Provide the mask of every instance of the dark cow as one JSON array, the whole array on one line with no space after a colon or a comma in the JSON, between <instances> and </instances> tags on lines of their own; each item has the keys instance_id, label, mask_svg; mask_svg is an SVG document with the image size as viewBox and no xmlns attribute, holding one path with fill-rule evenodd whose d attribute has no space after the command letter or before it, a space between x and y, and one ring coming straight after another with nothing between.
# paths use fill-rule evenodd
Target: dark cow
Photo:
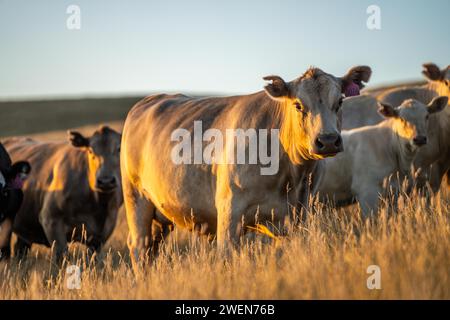
<instances>
[{"instance_id":1,"label":"dark cow","mask_svg":"<svg viewBox=\"0 0 450 320\"><path fill-rule=\"evenodd\" d=\"M25 195L23 204L17 215L14 225L14 232L19 236L15 248L15 254L20 256L25 254L33 243L39 243L49 246L54 245L55 257L59 260L66 251L68 241L81 241L94 251L98 251L111 234L115 226L118 209L123 202L121 184L119 159L121 135L108 127L104 126L95 131L91 137L85 137L79 132L69 131L69 142L40 142L30 139L12 139L5 142L5 146L10 153L12 158L27 158L33 167L33 173L26 182L23 189Z\"/></svg>"},{"instance_id":2,"label":"dark cow","mask_svg":"<svg viewBox=\"0 0 450 320\"><path fill-rule=\"evenodd\" d=\"M23 195L21 188L31 169L31 167L29 163L25 161L19 161L13 164L9 155L2 144L0 142L0 260L6 258L10 257L10 242L13 224L17 213L22 203Z\"/></svg>"}]
</instances>

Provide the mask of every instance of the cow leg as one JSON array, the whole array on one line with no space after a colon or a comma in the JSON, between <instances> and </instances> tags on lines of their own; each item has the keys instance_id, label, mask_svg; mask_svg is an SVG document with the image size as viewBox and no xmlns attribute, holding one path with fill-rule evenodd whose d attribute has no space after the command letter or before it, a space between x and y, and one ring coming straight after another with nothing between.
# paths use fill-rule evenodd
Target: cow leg
<instances>
[{"instance_id":1,"label":"cow leg","mask_svg":"<svg viewBox=\"0 0 450 320\"><path fill-rule=\"evenodd\" d=\"M67 240L65 232L65 225L61 214L58 209L53 207L55 200L47 198L39 214L39 221L43 229L46 236L48 242L52 248L52 263L61 264L63 256L67 253L68 248L67 244Z\"/></svg>"},{"instance_id":2,"label":"cow leg","mask_svg":"<svg viewBox=\"0 0 450 320\"><path fill-rule=\"evenodd\" d=\"M237 191L233 192L229 189L233 187L227 187L227 191L222 190L216 194L217 222L217 242L219 250L227 252L230 247L239 243L240 238L243 234L245 227L242 223L242 216L245 212L247 202L243 199L239 199L238 193Z\"/></svg>"},{"instance_id":3,"label":"cow leg","mask_svg":"<svg viewBox=\"0 0 450 320\"><path fill-rule=\"evenodd\" d=\"M41 224L45 233L47 239L53 251L52 262L59 264L61 263L64 256L67 252L68 249L66 235L64 231L64 222L60 218L52 217L47 217L42 219Z\"/></svg>"},{"instance_id":4,"label":"cow leg","mask_svg":"<svg viewBox=\"0 0 450 320\"><path fill-rule=\"evenodd\" d=\"M173 228L173 225L169 224L162 223L158 221L155 219L153 219L152 224L152 244L150 250L152 257L156 258L158 256L160 248L163 243Z\"/></svg>"},{"instance_id":5,"label":"cow leg","mask_svg":"<svg viewBox=\"0 0 450 320\"><path fill-rule=\"evenodd\" d=\"M20 260L25 258L31 248L31 244L27 241L18 236L17 239L17 240L14 246L14 253L15 257L19 258Z\"/></svg>"},{"instance_id":6,"label":"cow leg","mask_svg":"<svg viewBox=\"0 0 450 320\"><path fill-rule=\"evenodd\" d=\"M152 223L155 213L155 207L152 202L147 199L137 190L131 184L126 177L123 177L122 183L123 187L124 201L126 212L127 221L129 229L128 242L133 268L137 275L139 271L148 260L149 256L150 243L152 239Z\"/></svg>"},{"instance_id":7,"label":"cow leg","mask_svg":"<svg viewBox=\"0 0 450 320\"><path fill-rule=\"evenodd\" d=\"M10 258L11 254L10 245L12 230L12 224L11 219L7 218L1 223L0 224L0 260L5 260Z\"/></svg>"},{"instance_id":8,"label":"cow leg","mask_svg":"<svg viewBox=\"0 0 450 320\"><path fill-rule=\"evenodd\" d=\"M365 219L370 217L378 212L380 190L376 183L368 183L363 186L359 188L353 188L355 196L359 204L361 209L362 217Z\"/></svg>"}]
</instances>

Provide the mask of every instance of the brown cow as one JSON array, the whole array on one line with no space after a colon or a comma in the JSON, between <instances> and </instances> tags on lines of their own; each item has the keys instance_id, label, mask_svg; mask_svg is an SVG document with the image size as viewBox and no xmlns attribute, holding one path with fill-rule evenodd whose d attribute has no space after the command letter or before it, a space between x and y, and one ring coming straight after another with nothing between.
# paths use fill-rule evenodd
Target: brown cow
<instances>
[{"instance_id":1,"label":"brown cow","mask_svg":"<svg viewBox=\"0 0 450 320\"><path fill-rule=\"evenodd\" d=\"M369 79L371 72L370 67L361 66L352 68L342 79L328 74L317 68L312 68L300 77L288 83L276 75L264 78L270 82L263 91L248 95L216 98L194 98L183 95L157 95L148 97L137 103L129 113L125 123L122 142L121 167L125 204L130 232L129 245L134 267L145 258L152 241L152 232L150 225L155 217L156 211L179 226L198 230L205 234L217 234L218 248L224 248L229 243L236 243L247 227L270 221L277 224L290 213L289 204L298 208L308 206L309 182L308 178L315 170L317 160L334 155L342 150L338 115L344 92L357 92ZM274 171L266 172L268 162L261 158L257 159L255 143L264 144L265 139L256 137L256 130L270 134L269 140L271 156L275 155L279 164ZM174 140L187 142L187 149L191 150L191 135L194 135L194 155L188 154L182 162L173 161L179 146ZM212 155L212 163L201 159L202 147L204 156L210 150L206 142L211 140L224 144L224 152ZM230 160L236 152L236 141L243 141L244 155L248 154L249 161L239 162L239 149L237 163ZM196 141L196 131L199 127L206 131L202 139ZM228 132L240 132L239 136L228 136ZM196 156L196 149L200 149L200 158ZM278 129L280 134L272 135Z\"/></svg>"},{"instance_id":2,"label":"brown cow","mask_svg":"<svg viewBox=\"0 0 450 320\"><path fill-rule=\"evenodd\" d=\"M14 232L19 236L15 248L15 255L24 255L33 243L38 243L50 246L54 244L55 248L55 258L60 259L67 249L67 241L84 241L92 250L99 250L111 234L115 225L118 209L123 201L121 186L119 157L121 135L108 127L104 126L95 131L91 137L85 137L79 132L69 131L70 142L39 142L31 139L15 138L5 141L5 146L13 159L22 158L28 159L33 167L33 172L24 186L24 201L14 223Z\"/></svg>"}]
</instances>

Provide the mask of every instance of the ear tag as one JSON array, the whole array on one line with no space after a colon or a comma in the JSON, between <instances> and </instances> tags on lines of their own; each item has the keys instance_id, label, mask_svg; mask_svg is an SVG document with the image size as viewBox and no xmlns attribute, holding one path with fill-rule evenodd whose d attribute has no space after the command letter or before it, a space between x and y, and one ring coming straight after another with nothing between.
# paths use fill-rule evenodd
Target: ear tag
<instances>
[{"instance_id":1,"label":"ear tag","mask_svg":"<svg viewBox=\"0 0 450 320\"><path fill-rule=\"evenodd\" d=\"M346 85L345 91L344 93L346 97L356 96L360 95L360 90L358 85L353 82L351 82L347 87Z\"/></svg>"}]
</instances>

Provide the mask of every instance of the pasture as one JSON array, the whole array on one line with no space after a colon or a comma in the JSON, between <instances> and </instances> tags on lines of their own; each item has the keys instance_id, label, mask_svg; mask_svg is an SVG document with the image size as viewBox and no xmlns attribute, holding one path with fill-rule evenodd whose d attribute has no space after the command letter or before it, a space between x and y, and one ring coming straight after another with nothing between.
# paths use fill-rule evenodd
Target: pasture
<instances>
[{"instance_id":1,"label":"pasture","mask_svg":"<svg viewBox=\"0 0 450 320\"><path fill-rule=\"evenodd\" d=\"M450 194L445 183L439 197L430 204L415 195L401 197L397 212L388 213L384 206L377 220L364 223L360 220L356 206L336 210L319 204L300 227L287 226L289 230L287 237L271 242L264 236L244 240L243 246L225 257L216 249L215 244L193 234L177 229L169 236L158 259L136 279L133 273L126 243L128 230L124 212L120 211L115 231L100 254L99 260L87 260L83 245L71 245L70 253L59 273L51 272L49 260L51 250L36 244L26 259L13 258L9 263L0 262L0 299L450 299ZM76 128L85 133L92 132L100 122L109 124L119 131L127 111L139 98L118 98L76 101L9 103L0 103L1 137L23 135L45 140L66 139L66 129ZM81 266L81 289L68 289L65 265ZM369 265L378 265L381 271L381 289L368 290L367 284Z\"/></svg>"}]
</instances>

